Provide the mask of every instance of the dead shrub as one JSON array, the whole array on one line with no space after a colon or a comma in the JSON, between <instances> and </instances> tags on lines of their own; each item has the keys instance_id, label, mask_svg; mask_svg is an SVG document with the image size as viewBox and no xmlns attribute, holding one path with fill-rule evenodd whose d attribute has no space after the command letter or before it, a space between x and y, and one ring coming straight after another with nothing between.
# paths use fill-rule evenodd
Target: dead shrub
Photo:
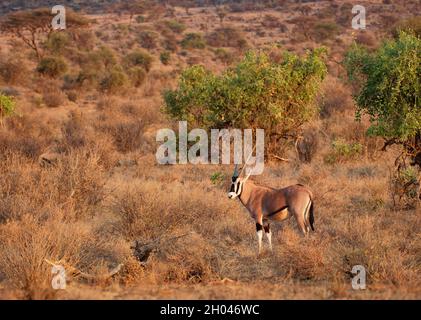
<instances>
[{"instance_id":1,"label":"dead shrub","mask_svg":"<svg viewBox=\"0 0 421 320\"><path fill-rule=\"evenodd\" d=\"M110 128L109 127L109 131L113 137L115 145L119 151L124 153L136 150L142 145L142 139L144 124L141 120L136 120L134 121L126 121L117 123Z\"/></svg>"},{"instance_id":2,"label":"dead shrub","mask_svg":"<svg viewBox=\"0 0 421 320\"><path fill-rule=\"evenodd\" d=\"M52 169L51 176L55 179L49 183L55 188L58 200L73 208L76 220L84 216L93 216L97 207L103 200L106 195L104 188L105 182L104 170L100 163L100 157L95 153L83 149L79 151L72 150L58 162L57 166Z\"/></svg>"},{"instance_id":3,"label":"dead shrub","mask_svg":"<svg viewBox=\"0 0 421 320\"><path fill-rule=\"evenodd\" d=\"M27 82L28 69L25 62L18 58L9 56L11 57L0 57L0 76L4 82L8 84L21 85Z\"/></svg>"},{"instance_id":4,"label":"dead shrub","mask_svg":"<svg viewBox=\"0 0 421 320\"><path fill-rule=\"evenodd\" d=\"M366 31L364 32L359 32L355 40L358 44L363 45L370 48L376 47L378 42L373 33L371 33Z\"/></svg>"},{"instance_id":5,"label":"dead shrub","mask_svg":"<svg viewBox=\"0 0 421 320\"><path fill-rule=\"evenodd\" d=\"M42 118L25 115L21 115L8 118L4 121L5 127L0 129L0 159L10 153L26 157L26 158L36 160L41 151L46 145L50 144L53 138L53 130L52 126L44 122Z\"/></svg>"},{"instance_id":6,"label":"dead shrub","mask_svg":"<svg viewBox=\"0 0 421 320\"><path fill-rule=\"evenodd\" d=\"M138 283L145 275L145 269L134 256L130 256L126 258L126 259L123 263L123 267L122 269L117 276L120 283L124 285L129 285L134 283Z\"/></svg>"},{"instance_id":7,"label":"dead shrub","mask_svg":"<svg viewBox=\"0 0 421 320\"><path fill-rule=\"evenodd\" d=\"M329 278L332 273L332 265L326 258L327 243L310 244L309 242L300 244L294 243L290 243L282 248L282 268L286 271L288 276L294 279L303 281L308 280L325 280ZM317 241L316 239L311 242Z\"/></svg>"},{"instance_id":8,"label":"dead shrub","mask_svg":"<svg viewBox=\"0 0 421 320\"><path fill-rule=\"evenodd\" d=\"M194 236L187 237L170 244L158 253L158 257L161 263L153 265L154 270L159 278L163 280L163 282L190 283L200 283L207 282L216 278L216 270L213 269L212 265L212 261L216 259L215 248L208 243L203 238L198 235L192 235Z\"/></svg>"},{"instance_id":9,"label":"dead shrub","mask_svg":"<svg viewBox=\"0 0 421 320\"><path fill-rule=\"evenodd\" d=\"M52 278L51 265L47 264L45 259L56 261L62 260L73 265L77 266L82 258L83 254L82 246L89 240L89 234L86 229L78 225L69 225L52 216L49 220L42 222L38 221L30 215L25 215L18 221L12 221L6 224L0 225L0 249L2 253L0 256L0 272L7 280L10 285L18 289L22 290L22 298L29 299L50 299L55 297L57 291L52 288L51 283Z\"/></svg>"},{"instance_id":10,"label":"dead shrub","mask_svg":"<svg viewBox=\"0 0 421 320\"><path fill-rule=\"evenodd\" d=\"M55 83L51 82L47 82L41 90L42 92L42 97L43 101L47 107L51 108L55 108L60 106L64 104L66 100L66 96L60 88Z\"/></svg>"},{"instance_id":11,"label":"dead shrub","mask_svg":"<svg viewBox=\"0 0 421 320\"><path fill-rule=\"evenodd\" d=\"M215 199L212 204L201 196L202 192L189 193L189 188L179 188L171 187L168 189L158 182L148 182L133 186L118 193L114 199L112 209L119 218L119 223L114 226L123 236L129 240L134 240L149 241L165 234L170 234L174 230L189 226L192 231L196 231L210 236L217 232L212 225L212 221L217 221L224 210L222 204L220 208L215 208L219 194L208 192L209 196ZM207 217L209 223L203 225L200 221L200 217Z\"/></svg>"},{"instance_id":12,"label":"dead shrub","mask_svg":"<svg viewBox=\"0 0 421 320\"><path fill-rule=\"evenodd\" d=\"M165 49L172 52L176 52L178 47L178 42L176 38L172 35L167 35L169 36L165 36L164 40L162 41L162 45L164 48Z\"/></svg>"},{"instance_id":13,"label":"dead shrub","mask_svg":"<svg viewBox=\"0 0 421 320\"><path fill-rule=\"evenodd\" d=\"M155 49L157 45L157 41L158 35L156 32L150 31L141 31L138 37L140 45L144 48L147 49Z\"/></svg>"},{"instance_id":14,"label":"dead shrub","mask_svg":"<svg viewBox=\"0 0 421 320\"><path fill-rule=\"evenodd\" d=\"M326 82L324 86L324 94L321 100L321 108L320 115L324 118L330 117L333 113L338 112L342 112L353 108L353 102L350 89L346 87L337 79L328 77Z\"/></svg>"},{"instance_id":15,"label":"dead shrub","mask_svg":"<svg viewBox=\"0 0 421 320\"><path fill-rule=\"evenodd\" d=\"M83 150L70 150L67 154L63 154L54 166L43 168L33 161L29 161L21 156L14 154L7 154L0 165L0 194L6 201L2 203L5 207L0 209L2 213L1 219L5 220L9 218L18 219L23 215L30 213L34 216L46 216L53 209L58 207L62 210L67 210L66 220L74 221L84 217L89 217L93 216L106 195L104 188L105 181L104 170L100 163L100 157L93 151Z\"/></svg>"},{"instance_id":16,"label":"dead shrub","mask_svg":"<svg viewBox=\"0 0 421 320\"><path fill-rule=\"evenodd\" d=\"M398 168L390 172L389 183L389 188L392 200L393 206L395 209L404 210L408 210L415 209L421 198L419 198L420 183L419 178L420 175L415 168L408 165L404 161L399 160L400 164Z\"/></svg>"},{"instance_id":17,"label":"dead shrub","mask_svg":"<svg viewBox=\"0 0 421 320\"><path fill-rule=\"evenodd\" d=\"M242 33L237 28L231 27L224 27L222 28L218 28L211 33L206 35L206 40L209 45L215 47L234 47L240 49L244 49L248 46L247 41Z\"/></svg>"},{"instance_id":18,"label":"dead shrub","mask_svg":"<svg viewBox=\"0 0 421 320\"><path fill-rule=\"evenodd\" d=\"M35 138L27 135L21 136L17 136L11 133L5 132L0 132L0 154L5 155L9 153L16 153L24 156L30 159L36 159L39 155L43 146L42 142Z\"/></svg>"},{"instance_id":19,"label":"dead shrub","mask_svg":"<svg viewBox=\"0 0 421 320\"><path fill-rule=\"evenodd\" d=\"M281 30L281 32L285 32L287 31L287 27L280 21L280 19L272 15L266 14L268 15L265 15L261 24L263 27L268 28L274 29L276 28Z\"/></svg>"},{"instance_id":20,"label":"dead shrub","mask_svg":"<svg viewBox=\"0 0 421 320\"><path fill-rule=\"evenodd\" d=\"M317 131L316 132L314 128L309 130L305 131L302 138L298 140L297 144L297 148L298 156L300 161L310 163L315 154L318 148L319 142Z\"/></svg>"},{"instance_id":21,"label":"dead shrub","mask_svg":"<svg viewBox=\"0 0 421 320\"><path fill-rule=\"evenodd\" d=\"M118 103L118 101L116 97L110 96L102 96L99 100L98 98L97 106L96 104L98 110L101 111L108 110L112 110Z\"/></svg>"},{"instance_id":22,"label":"dead shrub","mask_svg":"<svg viewBox=\"0 0 421 320\"><path fill-rule=\"evenodd\" d=\"M136 87L140 87L145 81L147 74L147 73L143 67L133 67L128 70L128 74L133 86Z\"/></svg>"},{"instance_id":23,"label":"dead shrub","mask_svg":"<svg viewBox=\"0 0 421 320\"><path fill-rule=\"evenodd\" d=\"M85 128L83 124L82 114L72 111L69 116L69 121L65 122L61 129L62 133L62 142L65 149L69 150L73 148L80 148L86 145Z\"/></svg>"},{"instance_id":24,"label":"dead shrub","mask_svg":"<svg viewBox=\"0 0 421 320\"><path fill-rule=\"evenodd\" d=\"M316 41L320 42L332 39L339 33L339 28L337 24L335 22L331 21L321 21L323 22L319 22L315 23L313 27L311 32L312 36L315 40Z\"/></svg>"},{"instance_id":25,"label":"dead shrub","mask_svg":"<svg viewBox=\"0 0 421 320\"><path fill-rule=\"evenodd\" d=\"M130 189L132 190L126 190L114 200L113 210L116 212L120 220L116 228L125 238L132 241L135 240L149 241L158 237L173 228L177 226L177 219L171 210L171 204L161 199L162 193L155 194L149 191L143 192L140 190ZM156 219L156 214L160 214L160 220ZM165 206L162 202L166 202Z\"/></svg>"}]
</instances>

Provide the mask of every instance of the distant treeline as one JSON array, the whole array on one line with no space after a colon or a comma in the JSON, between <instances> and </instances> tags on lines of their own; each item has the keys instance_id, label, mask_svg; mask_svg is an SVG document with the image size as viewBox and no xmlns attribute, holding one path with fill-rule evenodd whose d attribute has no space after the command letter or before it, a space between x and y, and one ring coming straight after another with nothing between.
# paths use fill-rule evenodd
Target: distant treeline
<instances>
[{"instance_id":1,"label":"distant treeline","mask_svg":"<svg viewBox=\"0 0 421 320\"><path fill-rule=\"evenodd\" d=\"M97 13L110 11L111 8L115 8L119 5L123 5L136 2L152 2L164 5L187 7L194 7L213 6L226 5L233 11L237 12L262 9L264 8L280 6L286 3L293 3L316 2L318 1L300 0L61 0L60 4L71 8L77 11L81 10L90 13ZM39 8L42 7L52 7L57 4L57 0L2 0L0 3L0 15L15 11Z\"/></svg>"}]
</instances>

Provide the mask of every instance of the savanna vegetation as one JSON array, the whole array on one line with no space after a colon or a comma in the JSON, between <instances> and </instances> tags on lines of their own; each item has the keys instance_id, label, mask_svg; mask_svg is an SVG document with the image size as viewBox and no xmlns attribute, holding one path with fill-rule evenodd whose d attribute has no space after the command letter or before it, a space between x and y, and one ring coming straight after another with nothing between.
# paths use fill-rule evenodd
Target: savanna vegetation
<instances>
[{"instance_id":1,"label":"savanna vegetation","mask_svg":"<svg viewBox=\"0 0 421 320\"><path fill-rule=\"evenodd\" d=\"M420 87L421 61L419 1L366 1L369 23L365 31L351 29L352 2L345 0L305 2L291 1L225 1L222 5L207 1L121 1L62 1L69 7L66 30L53 30L49 22L52 16L45 0L38 0L17 8L9 0L0 3L0 260L0 297L4 299L159 298L230 299L417 299L421 298L420 241L420 135L421 125ZM159 165L155 158L157 129L176 128L178 120L187 120L190 128L265 128L267 153L264 174L252 178L256 183L278 188L297 183L308 185L315 193L315 232L304 240L292 220L272 227L274 252L256 256L255 225L240 204L226 198L233 167L225 165ZM64 266L68 277L66 290L53 290L51 269L53 264ZM352 266L363 265L367 271L367 290L351 289Z\"/></svg>"}]
</instances>

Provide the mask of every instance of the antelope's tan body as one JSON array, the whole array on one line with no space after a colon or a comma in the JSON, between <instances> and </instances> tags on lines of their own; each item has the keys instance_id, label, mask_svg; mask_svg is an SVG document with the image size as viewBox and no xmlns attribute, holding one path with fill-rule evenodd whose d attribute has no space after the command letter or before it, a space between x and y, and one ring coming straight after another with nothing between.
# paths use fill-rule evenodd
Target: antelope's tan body
<instances>
[{"instance_id":1,"label":"antelope's tan body","mask_svg":"<svg viewBox=\"0 0 421 320\"><path fill-rule=\"evenodd\" d=\"M231 199L239 198L241 202L246 208L256 223L259 254L261 251L263 228L267 236L270 248L272 250L270 226L270 221L283 221L294 216L298 226L304 235L308 234L311 229L314 231L313 195L310 189L300 184L293 185L280 189L276 189L257 185L248 179L250 175L245 178L241 178L241 173L238 175L236 166L232 179L231 189L227 196Z\"/></svg>"},{"instance_id":2,"label":"antelope's tan body","mask_svg":"<svg viewBox=\"0 0 421 320\"><path fill-rule=\"evenodd\" d=\"M312 193L307 187L300 185L294 185L280 189L276 189L257 185L249 180L243 184L243 189L239 197L239 198L242 203L248 210L253 218L259 223L263 225L265 222L276 221L282 221L287 219L292 215L296 216L297 222L301 230L306 233L311 225L307 224L304 215L300 215L307 207L313 197Z\"/></svg>"}]
</instances>

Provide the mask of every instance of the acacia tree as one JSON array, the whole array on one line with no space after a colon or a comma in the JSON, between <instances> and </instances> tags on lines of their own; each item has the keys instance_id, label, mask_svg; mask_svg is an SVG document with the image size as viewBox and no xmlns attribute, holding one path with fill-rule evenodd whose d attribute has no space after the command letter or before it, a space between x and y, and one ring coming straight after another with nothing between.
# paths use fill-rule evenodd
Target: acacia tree
<instances>
[{"instance_id":1,"label":"acacia tree","mask_svg":"<svg viewBox=\"0 0 421 320\"><path fill-rule=\"evenodd\" d=\"M371 53L356 44L348 51L345 62L349 78L355 86L357 93L354 97L357 105L357 119L360 119L363 114L367 114L370 118L371 125L368 130L368 135L379 136L385 139L384 149L393 144L400 144L416 164L421 167L421 42L420 38L412 34L401 32L397 39L387 41L376 51Z\"/></svg>"},{"instance_id":2,"label":"acacia tree","mask_svg":"<svg viewBox=\"0 0 421 320\"><path fill-rule=\"evenodd\" d=\"M421 172L421 39L412 33L400 32L397 39L385 41L375 52L370 52L355 44L345 57L345 64L349 78L355 87L356 93L354 97L357 105L356 118L360 119L363 114L369 115L371 124L367 133L373 136L378 136L385 139L384 150L389 146L394 144L401 145L403 152L396 160L397 170L394 180L401 180L400 184L403 185L403 194L413 193L409 198L416 198L414 193L407 190L415 190L419 184ZM406 163L407 158L411 160L410 164L418 168L418 177L408 174ZM421 193L419 188L417 197L421 198Z\"/></svg>"},{"instance_id":3,"label":"acacia tree","mask_svg":"<svg viewBox=\"0 0 421 320\"><path fill-rule=\"evenodd\" d=\"M248 52L243 60L236 66L227 70L220 75L216 75L199 65L188 68L182 74L178 86L175 90L167 90L164 94L165 105L164 109L171 117L177 120L186 120L191 124L209 129L236 128L242 129L249 128L260 128L265 130L267 146L267 154L279 148L279 142L295 138L299 135L301 126L311 119L317 111L314 100L320 85L327 72L324 61L325 49L317 49L302 57L285 51L280 62L275 62L264 52Z\"/></svg>"},{"instance_id":4,"label":"acacia tree","mask_svg":"<svg viewBox=\"0 0 421 320\"><path fill-rule=\"evenodd\" d=\"M113 12L124 13L129 15L129 24L130 26L134 15L137 15L144 14L148 8L150 9L153 4L151 1L143 0L126 0L124 1L115 3L115 4L109 7L109 12Z\"/></svg>"},{"instance_id":5,"label":"acacia tree","mask_svg":"<svg viewBox=\"0 0 421 320\"><path fill-rule=\"evenodd\" d=\"M40 44L47 36L47 39L54 30L52 26L52 20L54 16L49 8L41 8L39 9L15 12L7 15L0 20L0 31L14 36L20 39L36 53L38 60L40 60L42 55L40 49ZM74 29L86 26L90 22L78 14L68 9L66 12L66 28L70 29Z\"/></svg>"}]
</instances>

